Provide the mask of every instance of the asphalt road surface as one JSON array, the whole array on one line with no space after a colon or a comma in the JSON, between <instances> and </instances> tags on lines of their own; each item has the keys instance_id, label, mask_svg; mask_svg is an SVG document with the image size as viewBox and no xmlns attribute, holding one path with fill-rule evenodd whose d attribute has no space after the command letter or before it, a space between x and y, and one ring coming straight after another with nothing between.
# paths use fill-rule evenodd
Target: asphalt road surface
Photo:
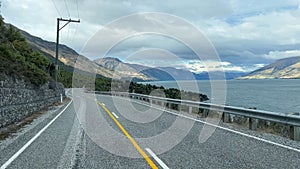
<instances>
[{"instance_id":1,"label":"asphalt road surface","mask_svg":"<svg viewBox=\"0 0 300 169\"><path fill-rule=\"evenodd\" d=\"M204 142L199 141L199 137L204 125L200 120L180 116L162 109L153 107L149 104L124 98L88 94L81 92L73 93L73 101L58 110L26 132L21 134L9 144L1 147L0 160L1 168L92 168L300 168L300 149L282 146L251 136L220 127L215 129L212 135Z\"/></svg>"}]
</instances>

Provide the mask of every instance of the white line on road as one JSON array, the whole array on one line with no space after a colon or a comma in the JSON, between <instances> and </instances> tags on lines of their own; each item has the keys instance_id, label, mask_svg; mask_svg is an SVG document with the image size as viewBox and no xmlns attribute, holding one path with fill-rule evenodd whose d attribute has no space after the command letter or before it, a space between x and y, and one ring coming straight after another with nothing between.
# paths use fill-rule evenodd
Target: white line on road
<instances>
[{"instance_id":1,"label":"white line on road","mask_svg":"<svg viewBox=\"0 0 300 169\"><path fill-rule=\"evenodd\" d=\"M275 142L271 141L255 136L244 133L234 130L227 128L214 124L204 121L200 120L190 117L180 114L175 113L170 111L166 109L161 108L154 106L149 105L138 101L132 100L130 101L132 101L141 105L142 105L154 108L158 110L164 111L166 112L174 115L177 116L192 120L205 124L218 128L224 130L237 134L247 137L257 140L274 145L284 148L294 151L299 152L300 154L300 149L299 149L292 147L288 146ZM129 101L129 99L127 99L119 97L119 98L124 100Z\"/></svg>"},{"instance_id":2,"label":"white line on road","mask_svg":"<svg viewBox=\"0 0 300 169\"><path fill-rule=\"evenodd\" d=\"M32 138L20 149L7 161L0 167L0 169L4 169L6 168L27 148L44 132L56 119L67 109L72 102L72 99L69 104L54 118L42 129Z\"/></svg>"},{"instance_id":3,"label":"white line on road","mask_svg":"<svg viewBox=\"0 0 300 169\"><path fill-rule=\"evenodd\" d=\"M145 149L156 161L163 169L169 169L169 168L161 159L157 157L153 151L149 148L145 148Z\"/></svg>"},{"instance_id":4,"label":"white line on road","mask_svg":"<svg viewBox=\"0 0 300 169\"><path fill-rule=\"evenodd\" d=\"M113 112L112 113L118 120L119 117Z\"/></svg>"}]
</instances>

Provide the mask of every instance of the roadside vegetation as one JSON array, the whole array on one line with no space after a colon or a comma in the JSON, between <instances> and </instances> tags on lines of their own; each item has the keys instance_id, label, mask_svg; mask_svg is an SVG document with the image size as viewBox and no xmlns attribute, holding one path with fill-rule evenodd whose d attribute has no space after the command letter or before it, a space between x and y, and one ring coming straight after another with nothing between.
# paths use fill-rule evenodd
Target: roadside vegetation
<instances>
[{"instance_id":1,"label":"roadside vegetation","mask_svg":"<svg viewBox=\"0 0 300 169\"><path fill-rule=\"evenodd\" d=\"M29 46L24 37L20 33L19 31L15 29L12 25L5 25L3 19L0 15L0 56L1 60L0 65L0 74L4 75L15 76L22 79L35 85L40 85L46 83L48 77L47 72L47 67L49 63L48 59L40 53L32 50Z\"/></svg>"}]
</instances>

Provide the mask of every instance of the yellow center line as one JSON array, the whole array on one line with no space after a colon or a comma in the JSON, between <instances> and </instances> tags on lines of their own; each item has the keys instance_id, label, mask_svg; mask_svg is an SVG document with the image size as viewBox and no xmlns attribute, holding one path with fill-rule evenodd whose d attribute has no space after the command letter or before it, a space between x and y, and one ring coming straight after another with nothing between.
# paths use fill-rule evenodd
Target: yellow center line
<instances>
[{"instance_id":1,"label":"yellow center line","mask_svg":"<svg viewBox=\"0 0 300 169\"><path fill-rule=\"evenodd\" d=\"M147 162L152 169L158 169L158 168L155 164L148 156L140 147L136 142L125 129L118 121L108 109L102 104L98 101L97 102L107 113L116 124L119 128L130 141L137 150L143 157Z\"/></svg>"}]
</instances>

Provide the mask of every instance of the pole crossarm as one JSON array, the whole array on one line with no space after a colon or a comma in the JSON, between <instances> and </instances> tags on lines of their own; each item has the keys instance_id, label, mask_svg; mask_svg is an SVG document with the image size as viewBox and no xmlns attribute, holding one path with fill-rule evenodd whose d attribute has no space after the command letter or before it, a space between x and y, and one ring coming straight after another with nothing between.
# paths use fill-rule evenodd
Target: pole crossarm
<instances>
[{"instance_id":1,"label":"pole crossarm","mask_svg":"<svg viewBox=\"0 0 300 169\"><path fill-rule=\"evenodd\" d=\"M64 21L68 23L65 23L60 29L59 27L59 31L62 29L71 22L75 22L80 23L80 19L76 20L68 19L57 18L59 22L60 21Z\"/></svg>"}]
</instances>

